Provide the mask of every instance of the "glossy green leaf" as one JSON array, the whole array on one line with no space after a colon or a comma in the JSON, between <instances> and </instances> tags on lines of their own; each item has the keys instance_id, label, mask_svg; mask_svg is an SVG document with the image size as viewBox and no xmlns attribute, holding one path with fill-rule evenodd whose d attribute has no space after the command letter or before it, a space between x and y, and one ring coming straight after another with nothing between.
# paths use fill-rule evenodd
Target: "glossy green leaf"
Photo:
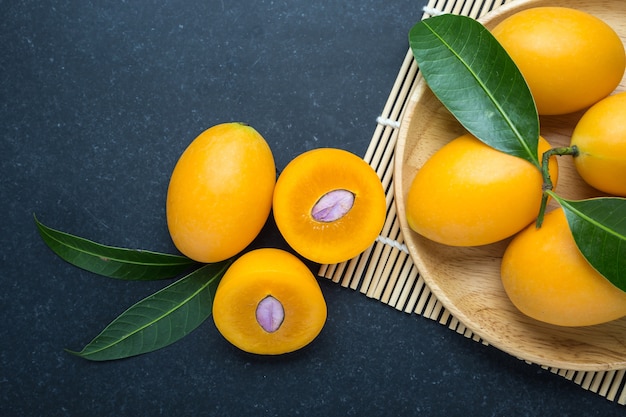
<instances>
[{"instance_id":1,"label":"glossy green leaf","mask_svg":"<svg viewBox=\"0 0 626 417\"><path fill-rule=\"evenodd\" d=\"M199 264L189 258L182 256L158 253L149 251L128 249L102 245L89 240L47 227L35 218L35 223L42 238L49 248L64 260L76 266L94 273L108 277L126 280L157 280L175 277L187 271L192 267Z\"/></svg>"},{"instance_id":2,"label":"glossy green leaf","mask_svg":"<svg viewBox=\"0 0 626 417\"><path fill-rule=\"evenodd\" d=\"M553 193L549 193L558 201L565 213L571 231L575 241L582 254L594 268L620 289L626 291L626 198L606 197L575 201L564 199Z\"/></svg>"},{"instance_id":3,"label":"glossy green leaf","mask_svg":"<svg viewBox=\"0 0 626 417\"><path fill-rule=\"evenodd\" d=\"M68 351L91 361L103 361L120 359L147 353L167 346L181 339L205 321L210 316L215 291L221 278L229 265L229 260L218 263L206 265L130 307L113 321L96 337L79 352Z\"/></svg>"},{"instance_id":4,"label":"glossy green leaf","mask_svg":"<svg viewBox=\"0 0 626 417\"><path fill-rule=\"evenodd\" d=\"M472 18L450 14L423 19L410 29L409 43L422 75L429 87L442 103L469 132L487 144L501 151L523 158L540 168L540 157L537 153L539 133L539 121L534 101L526 82L515 64L499 43L484 26Z\"/></svg>"}]
</instances>

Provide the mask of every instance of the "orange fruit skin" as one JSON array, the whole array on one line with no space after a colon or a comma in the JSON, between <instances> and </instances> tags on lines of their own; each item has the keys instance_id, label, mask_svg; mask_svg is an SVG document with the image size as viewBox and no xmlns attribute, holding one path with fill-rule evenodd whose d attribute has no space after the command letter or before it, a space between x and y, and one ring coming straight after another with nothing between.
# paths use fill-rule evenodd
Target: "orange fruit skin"
<instances>
[{"instance_id":1,"label":"orange fruit skin","mask_svg":"<svg viewBox=\"0 0 626 417\"><path fill-rule=\"evenodd\" d=\"M577 171L586 183L599 190L613 195L626 197L626 92L622 92L610 96L600 101L587 110L577 124L572 134L571 145L578 147L580 154L574 158L574 164Z\"/></svg>"},{"instance_id":2,"label":"orange fruit skin","mask_svg":"<svg viewBox=\"0 0 626 417\"><path fill-rule=\"evenodd\" d=\"M320 148L308 151L294 158L279 175L275 189L273 201L273 213L278 229L289 245L302 256L314 262L324 264L332 264L346 261L358 255L374 243L384 224L386 216L386 197L381 181L372 167L360 157L342 149L328 148ZM325 194L338 189L348 190L354 194L354 204L345 216L331 222L321 222L316 220L311 213L314 206Z\"/></svg>"},{"instance_id":3,"label":"orange fruit skin","mask_svg":"<svg viewBox=\"0 0 626 417\"><path fill-rule=\"evenodd\" d=\"M615 31L600 19L582 11L563 7L536 7L519 12L500 22L491 32L509 54L522 73L534 97L539 114L544 115L564 114L584 109L610 94L619 84L623 76L626 64L626 58L622 41Z\"/></svg>"},{"instance_id":4,"label":"orange fruit skin","mask_svg":"<svg viewBox=\"0 0 626 417\"><path fill-rule=\"evenodd\" d=\"M172 173L167 194L166 212L168 228L174 244L181 253L199 262L212 263L227 259L239 253L258 235L269 216L276 177L275 165L270 147L261 135L252 127L238 123L224 123L210 128L199 135L182 154Z\"/></svg>"},{"instance_id":5,"label":"orange fruit skin","mask_svg":"<svg viewBox=\"0 0 626 417\"><path fill-rule=\"evenodd\" d=\"M271 248L262 248L245 253L234 262L225 273L216 291L212 311L214 322L219 332L231 343L242 350L251 353L267 355L276 355L295 351L307 345L315 339L321 331L325 323L327 315L327 307L319 285L314 276L307 266L295 256L283 250ZM264 330L256 320L256 309L260 301L269 295L280 301L284 310L284 319L279 329L271 333Z\"/></svg>"},{"instance_id":6,"label":"orange fruit skin","mask_svg":"<svg viewBox=\"0 0 626 417\"><path fill-rule=\"evenodd\" d=\"M466 134L449 142L431 156L413 178L406 200L406 217L411 229L428 239L451 246L477 246L493 243L511 236L521 230L536 218L540 208L543 180L539 169L529 162L493 149L470 134ZM553 184L558 180L558 169L556 159L551 158L549 168ZM539 155L551 148L548 142L539 138Z\"/></svg>"},{"instance_id":7,"label":"orange fruit skin","mask_svg":"<svg viewBox=\"0 0 626 417\"><path fill-rule=\"evenodd\" d=\"M562 209L558 208L545 215L542 227L538 230L533 224L518 234L509 244L503 256L501 267L501 277L504 288L512 303L523 313L539 321L562 326L586 326L604 323L626 316L626 292L622 291L601 275L587 262L578 249L572 236Z\"/></svg>"}]
</instances>

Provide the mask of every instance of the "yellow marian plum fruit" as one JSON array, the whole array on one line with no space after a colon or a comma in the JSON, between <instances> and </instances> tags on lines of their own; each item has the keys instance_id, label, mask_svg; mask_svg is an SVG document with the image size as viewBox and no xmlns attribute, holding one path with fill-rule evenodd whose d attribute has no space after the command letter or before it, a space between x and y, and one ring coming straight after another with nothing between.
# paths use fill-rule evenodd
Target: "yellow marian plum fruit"
<instances>
[{"instance_id":1,"label":"yellow marian plum fruit","mask_svg":"<svg viewBox=\"0 0 626 417\"><path fill-rule=\"evenodd\" d=\"M289 245L302 256L317 263L336 263L348 260L358 255L374 243L382 228L386 217L386 197L381 181L374 170L361 158L345 150L330 148L321 148L305 152L292 160L278 177L273 198L273 212L277 227Z\"/></svg>"},{"instance_id":2,"label":"yellow marian plum fruit","mask_svg":"<svg viewBox=\"0 0 626 417\"><path fill-rule=\"evenodd\" d=\"M509 54L525 78L535 100L539 114L544 115L564 114L584 109L610 94L619 84L623 76L626 64L624 46L620 38L612 28L600 19L582 11L563 7L536 7L519 12L503 20L491 32Z\"/></svg>"},{"instance_id":3,"label":"yellow marian plum fruit","mask_svg":"<svg viewBox=\"0 0 626 417\"><path fill-rule=\"evenodd\" d=\"M405 209L408 223L411 229L430 240L451 246L477 246L493 243L511 236L521 230L537 217L541 205L543 180L540 170L528 161L499 151L485 144L470 134L465 134L446 144L427 160L414 177L407 196ZM558 178L556 158L550 158L549 171L555 185ZM551 148L546 140L539 138L539 155Z\"/></svg>"},{"instance_id":4,"label":"yellow marian plum fruit","mask_svg":"<svg viewBox=\"0 0 626 417\"><path fill-rule=\"evenodd\" d=\"M613 195L626 197L626 91L605 98L588 109L577 124L571 138L571 145L578 148L579 154L574 157L574 164L576 169L585 182L597 189Z\"/></svg>"},{"instance_id":5,"label":"yellow marian plum fruit","mask_svg":"<svg viewBox=\"0 0 626 417\"><path fill-rule=\"evenodd\" d=\"M186 256L199 262L210 263L222 261L239 253L258 235L269 216L276 177L275 164L271 150L264 138L252 127L239 123L225 123L211 127L199 135L182 154L173 171L168 188L166 209L169 232L177 249Z\"/></svg>"},{"instance_id":6,"label":"yellow marian plum fruit","mask_svg":"<svg viewBox=\"0 0 626 417\"><path fill-rule=\"evenodd\" d=\"M501 265L501 277L504 288L512 303L523 313L539 321L562 326L585 326L599 324L617 319L626 315L626 293L613 285L587 262L576 246L562 209L558 208L546 214L541 229L531 225L520 233L511 241L504 254Z\"/></svg>"},{"instance_id":7,"label":"yellow marian plum fruit","mask_svg":"<svg viewBox=\"0 0 626 417\"><path fill-rule=\"evenodd\" d=\"M295 351L307 345L315 339L321 331L325 323L327 315L326 303L318 283L308 267L294 255L283 250L271 248L264 248L247 252L236 260L225 273L216 291L212 309L214 322L219 332L231 343L242 350L251 353L269 355L276 355Z\"/></svg>"}]
</instances>

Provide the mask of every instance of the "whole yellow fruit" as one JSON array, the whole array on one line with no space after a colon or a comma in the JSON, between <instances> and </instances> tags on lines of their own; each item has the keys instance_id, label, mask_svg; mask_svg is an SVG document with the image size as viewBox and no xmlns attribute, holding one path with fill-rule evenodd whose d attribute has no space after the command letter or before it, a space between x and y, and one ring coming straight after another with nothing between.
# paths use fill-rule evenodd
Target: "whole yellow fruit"
<instances>
[{"instance_id":1,"label":"whole yellow fruit","mask_svg":"<svg viewBox=\"0 0 626 417\"><path fill-rule=\"evenodd\" d=\"M539 168L527 161L497 150L485 144L470 134L466 134L449 142L431 156L416 174L411 184L406 201L406 216L410 228L428 239L451 246L475 246L493 243L509 237L522 229L535 219L540 209L543 179ZM548 166L554 185L558 179L556 159L552 158ZM551 147L545 139L539 138L539 156Z\"/></svg>"},{"instance_id":2,"label":"whole yellow fruit","mask_svg":"<svg viewBox=\"0 0 626 417\"><path fill-rule=\"evenodd\" d=\"M181 253L199 262L211 263L227 259L239 253L258 235L269 216L276 177L275 163L270 147L262 136L250 126L239 123L224 123L210 128L199 135L182 154L173 171L168 188L166 210L169 231L175 245Z\"/></svg>"},{"instance_id":3,"label":"whole yellow fruit","mask_svg":"<svg viewBox=\"0 0 626 417\"><path fill-rule=\"evenodd\" d=\"M597 189L613 195L626 197L626 91L605 98L587 110L576 126L572 134L571 145L578 147L579 155L574 158L574 164L576 169L585 182Z\"/></svg>"},{"instance_id":4,"label":"whole yellow fruit","mask_svg":"<svg viewBox=\"0 0 626 417\"><path fill-rule=\"evenodd\" d=\"M559 208L545 215L542 227L538 229L533 224L518 234L511 242L504 253L501 266L501 277L504 288L512 303L523 313L539 321L562 326L583 326L599 324L626 316L626 293L613 285L587 262L578 249L570 231L563 210Z\"/></svg>"},{"instance_id":5,"label":"whole yellow fruit","mask_svg":"<svg viewBox=\"0 0 626 417\"><path fill-rule=\"evenodd\" d=\"M539 114L544 115L564 114L584 109L610 94L619 84L623 76L626 64L624 46L620 38L612 28L600 19L582 11L563 7L537 7L518 12L499 23L491 32L517 65L527 82L535 100Z\"/></svg>"}]
</instances>

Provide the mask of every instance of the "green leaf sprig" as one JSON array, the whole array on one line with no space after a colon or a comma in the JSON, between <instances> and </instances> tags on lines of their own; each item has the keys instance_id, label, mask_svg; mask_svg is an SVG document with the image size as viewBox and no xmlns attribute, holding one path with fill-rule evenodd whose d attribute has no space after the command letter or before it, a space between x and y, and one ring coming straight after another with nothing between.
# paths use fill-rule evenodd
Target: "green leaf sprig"
<instances>
[{"instance_id":1,"label":"green leaf sprig","mask_svg":"<svg viewBox=\"0 0 626 417\"><path fill-rule=\"evenodd\" d=\"M546 192L558 201L564 212L570 229L577 246L583 255L591 265L617 287L626 291L626 199L615 197L601 197L575 201L562 198L552 190Z\"/></svg>"},{"instance_id":2,"label":"green leaf sprig","mask_svg":"<svg viewBox=\"0 0 626 417\"><path fill-rule=\"evenodd\" d=\"M136 303L117 317L97 336L80 351L66 350L86 360L101 361L120 359L147 353L167 346L181 339L201 324L210 316L216 288L232 260L228 260L210 264L200 264L184 256L107 246L73 235L53 229L43 224L35 216L35 223L40 235L45 243L55 254L73 265L102 276L124 280L159 280L176 277L195 268L194 270L171 284Z\"/></svg>"},{"instance_id":3,"label":"green leaf sprig","mask_svg":"<svg viewBox=\"0 0 626 417\"><path fill-rule=\"evenodd\" d=\"M229 260L218 263L205 265L181 279L133 305L114 320L97 336L79 352L67 351L85 359L100 361L121 359L153 351L169 345L184 337L210 317L214 295L221 277L229 265Z\"/></svg>"},{"instance_id":4,"label":"green leaf sprig","mask_svg":"<svg viewBox=\"0 0 626 417\"><path fill-rule=\"evenodd\" d=\"M501 151L527 160L539 168L541 164L537 154L539 135L539 119L534 101L526 82L517 67L504 49L484 26L472 18L449 14L445 14L420 21L410 30L409 41L414 57L427 84L442 103L469 132L485 143Z\"/></svg>"},{"instance_id":5,"label":"green leaf sprig","mask_svg":"<svg viewBox=\"0 0 626 417\"><path fill-rule=\"evenodd\" d=\"M127 249L103 245L86 239L50 228L41 223L35 216L35 222L40 235L50 249L63 259L73 265L99 275L124 280L156 280L172 278L200 264L186 257L141 250Z\"/></svg>"},{"instance_id":6,"label":"green leaf sprig","mask_svg":"<svg viewBox=\"0 0 626 417\"><path fill-rule=\"evenodd\" d=\"M554 191L547 167L548 160L554 155L577 155L578 150L574 147L555 148L548 151L540 158L537 154L539 135L539 119L532 95L520 71L501 45L481 23L472 18L451 14L445 14L424 19L412 27L409 33L409 43L424 79L435 95L451 113L466 129L480 140L498 150L527 160L541 170L544 180L542 205L538 208L537 227L541 226L548 198L553 197L563 209L576 244L582 254L595 269L621 290L626 291L626 199L617 197L601 198L573 201L562 198Z\"/></svg>"}]
</instances>

